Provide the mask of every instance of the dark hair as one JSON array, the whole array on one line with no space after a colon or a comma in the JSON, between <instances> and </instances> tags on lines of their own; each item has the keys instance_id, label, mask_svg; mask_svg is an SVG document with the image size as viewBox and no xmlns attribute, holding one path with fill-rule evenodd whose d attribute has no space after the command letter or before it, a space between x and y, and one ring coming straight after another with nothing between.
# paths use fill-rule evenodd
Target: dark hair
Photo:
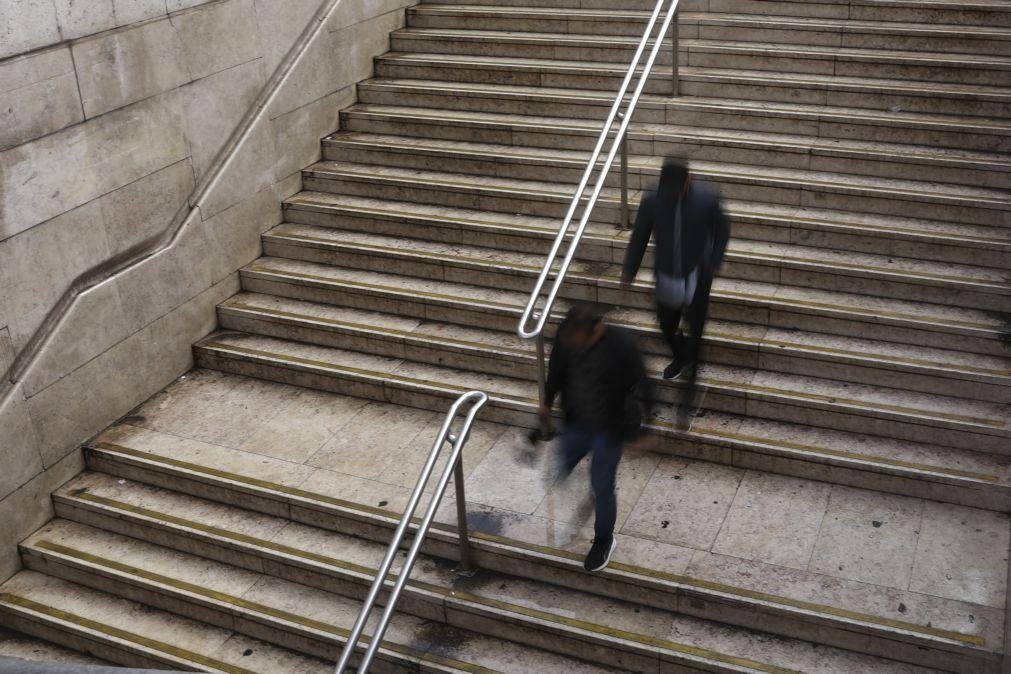
<instances>
[{"instance_id":1,"label":"dark hair","mask_svg":"<svg viewBox=\"0 0 1011 674\"><path fill-rule=\"evenodd\" d=\"M658 192L664 192L672 194L680 194L683 190L685 182L688 178L689 170L685 161L677 157L670 156L666 158L662 166L658 188Z\"/></svg>"},{"instance_id":2,"label":"dark hair","mask_svg":"<svg viewBox=\"0 0 1011 674\"><path fill-rule=\"evenodd\" d=\"M563 325L565 330L574 329L593 329L603 320L606 310L600 305L584 301L580 301L571 306L566 315Z\"/></svg>"}]
</instances>

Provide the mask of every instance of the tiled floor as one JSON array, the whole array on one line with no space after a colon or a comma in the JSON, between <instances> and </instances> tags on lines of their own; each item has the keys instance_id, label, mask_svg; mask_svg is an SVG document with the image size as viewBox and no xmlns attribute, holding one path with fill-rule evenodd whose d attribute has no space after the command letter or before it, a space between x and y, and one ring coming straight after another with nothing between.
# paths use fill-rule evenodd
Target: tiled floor
<instances>
[{"instance_id":1,"label":"tiled floor","mask_svg":"<svg viewBox=\"0 0 1011 674\"><path fill-rule=\"evenodd\" d=\"M624 459L619 476L619 560L676 573L705 568L712 570L734 559L768 579L791 578L792 582L851 581L873 593L875 586L1004 609L1009 538L1008 518L998 513L655 454L634 454ZM375 506L402 508L443 418L437 413L350 398L206 371L195 371L140 407L107 437L158 443L191 460L214 461L229 469ZM589 543L592 509L585 463L565 481L556 478L554 445L530 446L522 429L479 422L465 451L466 489L473 527L537 543L580 550ZM451 494L441 513L451 520Z\"/></svg>"}]
</instances>

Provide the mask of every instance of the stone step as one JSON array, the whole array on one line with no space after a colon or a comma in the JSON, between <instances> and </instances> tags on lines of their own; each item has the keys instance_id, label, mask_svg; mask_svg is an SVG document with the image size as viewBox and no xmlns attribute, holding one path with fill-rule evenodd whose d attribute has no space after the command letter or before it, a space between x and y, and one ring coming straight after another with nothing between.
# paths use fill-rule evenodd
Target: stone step
<instances>
[{"instance_id":1,"label":"stone step","mask_svg":"<svg viewBox=\"0 0 1011 674\"><path fill-rule=\"evenodd\" d=\"M770 43L782 45L884 50L891 52L951 53L961 55L1008 55L1011 41L1011 29L994 27L872 21L699 12L680 12L679 37L682 42L691 40ZM465 29L443 28L430 18L422 22L435 28L418 28L419 23L412 20L408 29L395 32L394 39L414 35L442 33L451 38L480 39L480 35L496 35L503 42L528 42L530 50L521 55L543 58L565 58L629 62L642 34L628 36L593 33L584 34L556 33L551 36L557 41L554 50L535 41L529 43L529 37L544 37L547 32L538 20L545 8L518 7L509 9L495 6L491 11L500 14L504 10L514 17L523 17L529 32L515 25L505 30ZM412 9L412 17L432 12L424 4ZM669 42L660 57L664 63L670 63ZM474 17L479 8L472 6L458 9ZM572 14L581 10L564 10Z\"/></svg>"},{"instance_id":2,"label":"stone step","mask_svg":"<svg viewBox=\"0 0 1011 674\"><path fill-rule=\"evenodd\" d=\"M934 115L791 103L771 103L723 98L677 97L646 95L641 98L635 114L636 123L661 124L665 123L745 131L800 134L821 139L914 144L926 142L929 146L989 152L1011 152L1011 123L994 119ZM359 103L370 105L426 108L462 112L495 112L501 114L563 117L569 120L590 120L599 126L606 117L614 98L614 92L529 86L515 86L375 78L358 84Z\"/></svg>"},{"instance_id":3,"label":"stone step","mask_svg":"<svg viewBox=\"0 0 1011 674\"><path fill-rule=\"evenodd\" d=\"M910 287L875 285L878 294L896 293L900 296L939 302L942 295L960 287L960 295L951 297L954 303L966 306L972 302L967 296L975 291L998 296L1006 294L1006 274L988 267L933 262L892 255L874 254L800 244L809 237L795 236L796 242L783 242L775 230L760 240L748 238L749 226L738 219L739 207L730 203L734 234L728 246L727 263L720 273L721 277L779 281L812 287L858 289L846 277L860 276L865 284L902 282ZM285 213L288 223L391 237L404 237L433 243L456 244L545 256L557 234L558 221L551 219L399 203L310 192L304 192L286 201ZM574 258L583 262L623 264L629 233L602 225L589 226ZM907 256L957 246L956 242L943 241L931 246L907 246ZM935 289L924 295L912 292L912 287L931 282ZM644 263L645 270L652 266L652 243ZM775 264L777 272L763 267L762 259ZM973 247L962 252L967 260L972 260ZM861 248L871 250L875 242L872 238ZM981 306L994 306L992 297ZM819 269L830 275L820 280ZM905 277L922 277L921 282ZM536 266L537 260L524 262Z\"/></svg>"},{"instance_id":4,"label":"stone step","mask_svg":"<svg viewBox=\"0 0 1011 674\"><path fill-rule=\"evenodd\" d=\"M996 54L963 54L932 50L906 51L895 48L876 49L800 44L791 42L761 41L747 37L748 26L730 29L730 37L702 39L683 36L699 30L683 26L679 43L680 65L687 66L907 80L926 82L971 84L1005 87L1011 84L1011 60L1001 55L1011 51L1011 39L1000 45ZM431 27L401 29L391 35L391 46L394 52L475 56L489 56L589 63L629 64L640 42L639 36L613 38L609 35L576 35L537 31L540 22L536 12L529 19L513 29L483 30L467 27L440 27L440 20ZM657 59L656 66L669 72L673 48L668 44ZM434 22L420 22L426 26Z\"/></svg>"},{"instance_id":5,"label":"stone step","mask_svg":"<svg viewBox=\"0 0 1011 674\"><path fill-rule=\"evenodd\" d=\"M1011 90L1005 87L908 81L851 76L784 73L774 71L686 66L680 69L681 94L685 96L720 97L776 102L801 103L876 109L897 109L922 113L1008 118ZM413 79L509 85L554 87L617 91L628 65L577 62L557 60L405 53L390 53L376 59L376 75L384 78ZM651 94L670 95L671 75L661 68L654 72L644 91Z\"/></svg>"},{"instance_id":6,"label":"stone step","mask_svg":"<svg viewBox=\"0 0 1011 674\"><path fill-rule=\"evenodd\" d=\"M585 532L561 540L533 518L516 515L492 529L496 510L471 503L470 512L473 545L480 568L664 610L674 605L683 616L755 628L793 638L794 632L824 644L866 652L960 672L994 672L1003 636L1003 610L964 601L836 579L827 587L812 582L819 574L790 574L785 569L702 553L689 569L667 546L623 535L616 561L601 574L587 575L581 568ZM331 471L318 469L298 488L251 475L245 451L223 451L215 455L216 468L206 467L198 448L166 444L167 435L160 446L133 438L122 444L98 443L87 451L91 468L122 478L294 520L301 524L380 541L387 540L403 500L366 504L333 483ZM165 499L138 499L136 485L125 489L107 477L88 475L88 490L63 492L56 499L61 513L86 513L90 521L141 523L148 530L170 531L175 539L189 538L187 524L157 510ZM453 503L446 502L426 543L425 553L453 560L458 554L452 522ZM208 533L230 548L230 560L243 556L240 548L213 529ZM222 521L241 522L251 519L232 516ZM808 582L783 582L789 577L796 581L807 575ZM333 556L334 546L326 546L324 555ZM284 468L273 464L268 470L278 472ZM267 559L278 557L276 547ZM299 535L289 529L290 540Z\"/></svg>"},{"instance_id":7,"label":"stone step","mask_svg":"<svg viewBox=\"0 0 1011 674\"><path fill-rule=\"evenodd\" d=\"M963 309L936 304L867 296L859 293L817 290L801 285L720 277L714 282L711 313L713 318L736 321L764 327L803 330L847 337L860 337L873 334L883 341L1008 357L1002 336L1006 330L1005 318L985 311ZM523 306L543 263L534 255L455 245L431 244L426 251L421 241L415 241L416 251L397 245L379 247L334 241L335 230L324 228L314 240L273 240L270 244L277 257L263 259L246 268L243 275L249 279L264 271L294 272L293 278L306 277L306 282L326 283L369 273L372 280L381 283L384 274L411 278L418 283L445 283L473 287L476 292L512 291ZM617 307L651 310L654 305L652 282L645 270L628 289L620 287L620 265L613 263L575 261L560 292L561 298L595 301Z\"/></svg>"},{"instance_id":8,"label":"stone step","mask_svg":"<svg viewBox=\"0 0 1011 674\"><path fill-rule=\"evenodd\" d=\"M848 484L987 507L1008 502L1006 458L977 454L978 449L964 450L867 435L869 423L852 432L841 432L770 420L766 414L743 416L707 410L696 414L687 425L673 421L673 410L661 404L648 426L662 439L657 450L732 465L739 465ZM200 367L398 404L437 410L466 390L478 388L491 394L493 401L484 418L527 427L536 427L537 389L530 381L409 360L359 353L243 333L221 333L204 340L195 351ZM449 343L446 348L475 360L474 346ZM751 406L757 409L764 403L756 397ZM732 393L726 386L719 393ZM505 354L499 347L494 353Z\"/></svg>"},{"instance_id":9,"label":"stone step","mask_svg":"<svg viewBox=\"0 0 1011 674\"><path fill-rule=\"evenodd\" d=\"M799 245L884 256L1004 269L1011 264L1011 236L1001 230L919 220L855 215L832 211L767 205L736 201L725 201L724 206L733 225L733 239ZM554 240L561 222L553 217L527 216L460 208L304 191L285 201L287 221L329 227L355 227L374 226L377 233L412 236L451 243L473 243L521 252L544 252L544 240ZM620 262L625 254L623 244L629 233L607 225L589 223L587 234L577 252L577 258L592 261ZM409 231L402 223L411 223Z\"/></svg>"},{"instance_id":10,"label":"stone step","mask_svg":"<svg viewBox=\"0 0 1011 674\"><path fill-rule=\"evenodd\" d=\"M232 628L274 644L295 645L305 654L330 661L341 650L361 605L362 589L347 596L298 583L287 573L263 574L260 558L237 565L231 561L243 553L236 551L226 563L210 561L196 555L75 523L56 520L22 548L27 567L138 601L225 629ZM447 672L493 674L500 672L558 671L562 668L574 668L594 674L629 672L625 667L599 666L467 629L458 620L444 625L441 618L452 609L439 604L429 607L420 618L400 611L393 617L380 654L383 670ZM206 513L191 524L204 527L215 513ZM256 514L244 513L254 521L243 528L255 531ZM714 671L731 672L725 667Z\"/></svg>"},{"instance_id":11,"label":"stone step","mask_svg":"<svg viewBox=\"0 0 1011 674\"><path fill-rule=\"evenodd\" d=\"M33 571L22 571L0 586L0 622L23 633L70 650L90 654L109 662L126 667L208 672L218 674L276 674L281 671L303 674L323 674L332 672L333 665L286 648L278 648L256 638L249 638L228 627L211 626L202 621L179 616L168 610L153 607L151 601L160 596L155 592L135 602L116 594L121 587L106 587L101 591L89 588L76 580L65 580Z\"/></svg>"},{"instance_id":12,"label":"stone step","mask_svg":"<svg viewBox=\"0 0 1011 674\"><path fill-rule=\"evenodd\" d=\"M499 6L456 6L425 3L408 9L407 22L409 26L420 28L443 28L500 31L535 31L545 33L606 35L641 37L653 9L592 9L525 6L521 7Z\"/></svg>"},{"instance_id":13,"label":"stone step","mask_svg":"<svg viewBox=\"0 0 1011 674\"><path fill-rule=\"evenodd\" d=\"M713 623L521 578L488 570L469 580L453 573L444 559L424 555L418 562L399 605L401 612L454 629L465 630L625 671L658 672L671 666L697 667L716 672L794 670L818 657L837 667L860 665L884 671L904 671L906 666L786 639L762 655L766 663L747 656L759 653L758 644L770 636L743 631L732 640L712 638L727 629ZM311 588L361 601L381 562L386 547L370 540L313 527L289 525L287 536L280 532L289 522L133 483L124 491L111 476L92 474L74 484L87 484L87 494L60 496L60 509L68 519L55 521L46 533L36 535L22 546L29 566L57 565L104 574L130 558L164 555L155 545L139 543L116 534L123 534L257 573L262 569L269 579L298 580L300 590ZM103 555L112 544L127 552L127 559L110 564ZM252 520L247 527L234 526L243 513ZM728 643L742 650L720 652ZM606 616L609 626L591 622Z\"/></svg>"},{"instance_id":14,"label":"stone step","mask_svg":"<svg viewBox=\"0 0 1011 674\"><path fill-rule=\"evenodd\" d=\"M396 153L407 166L391 166L328 161L320 162L302 171L304 189L350 196L367 197L450 207L475 207L488 211L563 218L572 203L574 183L545 179L544 171L566 169L569 176L585 167L585 162L560 158L561 150L521 151L502 146L496 159L505 159L499 171L533 177L497 177L489 169L492 159L460 153L461 166L450 165L445 156L428 160L439 169L412 167L413 149ZM822 209L852 214L887 216L973 225L995 229L997 237L1011 233L1011 193L968 187L780 168L698 161L691 166L697 177L715 185L726 199L776 206ZM591 215L591 222L618 226L621 221L619 188L605 188ZM630 161L630 180L649 187L658 175L662 159L656 156L639 169ZM641 193L631 186L629 220L633 220ZM445 168L471 169L470 173L446 172ZM392 128L402 137L410 136L410 131Z\"/></svg>"},{"instance_id":15,"label":"stone step","mask_svg":"<svg viewBox=\"0 0 1011 674\"><path fill-rule=\"evenodd\" d=\"M945 25L950 24L964 26L969 31L983 27L1011 27L1011 12L1005 0L903 0L896 2L882 2L878 0L859 0L843 3L827 0L683 0L679 4L681 13L702 12L713 14L749 15L790 20L802 17L858 21L883 21ZM602 10L653 10L655 3L651 0L554 0L540 0L536 6L546 8L573 8L580 7ZM488 6L520 8L530 6L530 0L440 0L436 3L425 2L424 6Z\"/></svg>"},{"instance_id":16,"label":"stone step","mask_svg":"<svg viewBox=\"0 0 1011 674\"><path fill-rule=\"evenodd\" d=\"M47 641L16 632L0 627L0 668L7 666L7 673L16 674L11 668L15 665L12 661L21 661L35 665L56 665L69 667L78 666L109 666L109 663L98 658L66 648Z\"/></svg>"},{"instance_id":17,"label":"stone step","mask_svg":"<svg viewBox=\"0 0 1011 674\"><path fill-rule=\"evenodd\" d=\"M1006 404L906 391L894 388L850 383L818 376L811 377L708 362L700 373L699 383L707 393L706 408L737 414L745 414L839 430L866 432L885 437L925 442L979 451L1011 453L1007 440L1011 435L1008 425ZM526 364L526 368L516 369L511 377L534 379L533 360L521 353L498 353L492 360L506 360L496 368L487 367L482 357L484 349L492 350L499 341L497 332L482 332L476 328L467 333L478 346L466 353L468 365L449 360L457 368L471 369L480 374L508 376L509 368ZM679 388L661 383L657 374L660 400L674 403L679 395ZM658 374L669 361L669 355L651 358L651 369ZM380 349L380 357L399 357L400 347L394 344L395 352L376 344L370 350ZM249 290L260 291L263 285L243 274L243 287ZM424 359L442 364L446 359L446 352ZM379 297L373 297L373 308L379 308ZM415 348L432 347L425 343ZM418 281L422 293L424 281ZM449 318L446 323L459 323Z\"/></svg>"},{"instance_id":18,"label":"stone step","mask_svg":"<svg viewBox=\"0 0 1011 674\"><path fill-rule=\"evenodd\" d=\"M695 161L786 168L906 180L913 176L924 182L1006 190L1011 169L1011 154L945 149L903 144L832 139L824 140L804 135L733 130L680 125L635 123L629 133L629 150L640 164L653 165L658 157L673 155ZM424 148L426 139L496 145L495 154L508 153L522 157L529 150L561 151L573 160L573 183L577 182L601 131L599 121L544 117L528 118L505 114L462 112L448 112L443 110L362 105L341 113L344 131L324 141L325 158L353 162L360 161L344 150L360 148L363 144L347 145L359 136L386 136L386 143L412 144ZM526 177L514 166L515 176L543 179L526 166ZM618 170L611 174L611 184L618 184ZM542 156L541 161L550 161L550 156ZM506 143L506 139L523 142Z\"/></svg>"},{"instance_id":19,"label":"stone step","mask_svg":"<svg viewBox=\"0 0 1011 674\"><path fill-rule=\"evenodd\" d=\"M956 351L908 347L892 343L867 339L838 337L795 330L767 329L744 323L716 320L710 322L704 341L703 361L800 375L826 377L845 382L931 393L943 390L948 396L1001 403L1011 402L1011 370L1007 359L988 358ZM371 351L377 348L404 348L404 326L412 326L425 315L423 292L406 315L381 314L357 308L364 300L354 299L336 306L254 293L241 293L218 308L222 327L345 349ZM455 352L459 367L475 369L456 348L438 341L456 332L466 335L468 327L487 327L501 333L496 342L508 351L532 357L530 346L512 337L522 306L516 296L511 304L483 305L462 293L455 298L445 293L441 298L449 316L451 307L465 317L444 335L435 321L426 333L411 336L421 341L409 344L413 358L435 351L438 355L434 363L453 362L447 353ZM653 311L624 309L613 312L612 319L636 333L646 353L668 357L669 350L660 334ZM384 347L367 342L371 337L370 319L389 329ZM497 365L481 361L481 368L491 368L508 376L527 369L505 361ZM528 376L537 377L531 363ZM452 342L464 339L458 335Z\"/></svg>"}]
</instances>

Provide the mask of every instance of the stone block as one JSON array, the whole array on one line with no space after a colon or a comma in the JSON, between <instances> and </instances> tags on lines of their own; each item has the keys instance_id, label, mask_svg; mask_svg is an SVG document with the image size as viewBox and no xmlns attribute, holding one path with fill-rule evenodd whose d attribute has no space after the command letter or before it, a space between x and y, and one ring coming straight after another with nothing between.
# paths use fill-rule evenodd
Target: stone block
<instances>
[{"instance_id":1,"label":"stone block","mask_svg":"<svg viewBox=\"0 0 1011 674\"><path fill-rule=\"evenodd\" d=\"M347 65L342 59L339 39L325 30L320 32L280 88L269 109L269 118L274 119L343 88L340 83L344 79L343 74L347 69Z\"/></svg>"},{"instance_id":2,"label":"stone block","mask_svg":"<svg viewBox=\"0 0 1011 674\"><path fill-rule=\"evenodd\" d=\"M259 30L257 24L253 0L230 0L221 3L213 3L195 10L181 13L173 17L171 23L177 29L185 55L189 73L193 79L199 79L260 57Z\"/></svg>"},{"instance_id":3,"label":"stone block","mask_svg":"<svg viewBox=\"0 0 1011 674\"><path fill-rule=\"evenodd\" d=\"M76 451L69 454L51 468L40 474L16 491L0 501L0 582L4 581L20 569L20 562L17 545L54 516L51 498L52 492L84 470L83 452Z\"/></svg>"},{"instance_id":4,"label":"stone block","mask_svg":"<svg viewBox=\"0 0 1011 674\"><path fill-rule=\"evenodd\" d=\"M214 282L221 280L257 258L262 254L261 234L282 221L281 201L273 189L264 189L201 223L210 245L208 253L212 260L211 274Z\"/></svg>"},{"instance_id":5,"label":"stone block","mask_svg":"<svg viewBox=\"0 0 1011 674\"><path fill-rule=\"evenodd\" d=\"M261 60L255 60L218 73L187 85L179 91L184 119L186 137L192 152L194 172L198 180L205 174L226 142L243 119L266 81Z\"/></svg>"},{"instance_id":6,"label":"stone block","mask_svg":"<svg viewBox=\"0 0 1011 674\"><path fill-rule=\"evenodd\" d=\"M113 0L113 7L115 19L117 26L125 26L166 15L167 11L164 0Z\"/></svg>"},{"instance_id":7,"label":"stone block","mask_svg":"<svg viewBox=\"0 0 1011 674\"><path fill-rule=\"evenodd\" d=\"M180 113L172 97L157 97L0 153L0 196L0 241L64 213L186 158L189 154Z\"/></svg>"},{"instance_id":8,"label":"stone block","mask_svg":"<svg viewBox=\"0 0 1011 674\"><path fill-rule=\"evenodd\" d=\"M350 86L292 111L271 121L277 138L278 160L276 171L278 175L289 175L319 160L321 151L320 140L339 129L339 112L351 105L356 101L356 87Z\"/></svg>"},{"instance_id":9,"label":"stone block","mask_svg":"<svg viewBox=\"0 0 1011 674\"><path fill-rule=\"evenodd\" d=\"M77 43L72 46L86 117L91 118L173 89L194 79L190 70L179 32L168 18L100 35Z\"/></svg>"},{"instance_id":10,"label":"stone block","mask_svg":"<svg viewBox=\"0 0 1011 674\"><path fill-rule=\"evenodd\" d=\"M159 233L170 224L179 208L185 205L192 188L192 172L187 161L181 161L0 243L0 287L5 289L6 301L2 302L10 313L12 340L21 348L41 324L47 314L79 275L117 254Z\"/></svg>"},{"instance_id":11,"label":"stone block","mask_svg":"<svg viewBox=\"0 0 1011 674\"><path fill-rule=\"evenodd\" d=\"M213 0L166 0L165 3L167 11L171 13L202 5L212 1Z\"/></svg>"},{"instance_id":12,"label":"stone block","mask_svg":"<svg viewBox=\"0 0 1011 674\"><path fill-rule=\"evenodd\" d=\"M116 26L113 4L113 0L53 0L61 35L64 40L71 40L111 29Z\"/></svg>"},{"instance_id":13,"label":"stone block","mask_svg":"<svg viewBox=\"0 0 1011 674\"><path fill-rule=\"evenodd\" d=\"M60 42L61 38L55 10L52 0L19 0L15 2L5 2L0 5L0 59L6 58Z\"/></svg>"},{"instance_id":14,"label":"stone block","mask_svg":"<svg viewBox=\"0 0 1011 674\"><path fill-rule=\"evenodd\" d=\"M24 398L22 388L18 385L6 396L0 394L0 427L4 437L3 459L5 468L0 473L0 499L5 498L40 473L43 469L38 438Z\"/></svg>"},{"instance_id":15,"label":"stone block","mask_svg":"<svg viewBox=\"0 0 1011 674\"><path fill-rule=\"evenodd\" d=\"M276 160L275 138L272 133L272 128L265 118L261 118L240 143L238 148L229 158L220 175L204 196L199 205L205 220L238 203L247 197L275 183L274 164Z\"/></svg>"},{"instance_id":16,"label":"stone block","mask_svg":"<svg viewBox=\"0 0 1011 674\"><path fill-rule=\"evenodd\" d=\"M64 46L0 63L0 100L6 101L0 108L0 150L9 148L59 130L83 120L83 112L77 87L76 76L69 48Z\"/></svg>"},{"instance_id":17,"label":"stone block","mask_svg":"<svg viewBox=\"0 0 1011 674\"><path fill-rule=\"evenodd\" d=\"M337 7L335 12L331 17L328 23L328 30L336 31L367 21L386 14L393 13L399 14L402 25L404 15L398 11L418 4L418 0L343 0Z\"/></svg>"},{"instance_id":18,"label":"stone block","mask_svg":"<svg viewBox=\"0 0 1011 674\"><path fill-rule=\"evenodd\" d=\"M267 71L272 72L276 69L313 18L320 7L326 0L288 0L282 3L271 0L254 0L257 22L260 27L261 51L265 60Z\"/></svg>"},{"instance_id":19,"label":"stone block","mask_svg":"<svg viewBox=\"0 0 1011 674\"><path fill-rule=\"evenodd\" d=\"M54 464L76 448L82 440L95 434L192 367L191 344L210 332L216 324L215 306L238 290L237 277L232 275L80 367L28 400L30 412L37 425L43 462L47 467Z\"/></svg>"}]
</instances>

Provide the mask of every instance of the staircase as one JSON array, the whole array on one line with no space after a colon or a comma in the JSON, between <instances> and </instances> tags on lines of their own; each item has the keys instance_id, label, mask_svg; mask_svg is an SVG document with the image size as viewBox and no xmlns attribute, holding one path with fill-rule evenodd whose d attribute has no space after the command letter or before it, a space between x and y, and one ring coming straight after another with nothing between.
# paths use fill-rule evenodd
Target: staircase
<instances>
[{"instance_id":1,"label":"staircase","mask_svg":"<svg viewBox=\"0 0 1011 674\"><path fill-rule=\"evenodd\" d=\"M688 157L697 176L719 186L733 224L733 238L714 295L699 382L705 397L688 430L676 429L668 405L649 423L662 440L659 454L626 458L620 478L620 541L615 564L593 577L580 568L588 543L581 476L555 484L544 452L522 450L522 429L536 425L536 354L514 335L517 322L653 4L652 0L443 1L416 5L335 134L323 141L323 160L304 171L304 191L285 203L285 221L263 236L264 256L241 271L242 291L219 307L220 330L195 346L198 368L87 445L88 471L54 494L57 518L22 544L26 570L0 588L0 625L120 664L221 672L327 672L332 668L445 408L461 391L478 388L492 397L464 457L478 575L470 580L453 574L455 505L448 498L373 671L502 672L642 672L995 673L1004 659L1011 488L1011 3L997 0L685 0L680 18L681 97L670 99L670 67L659 66L633 122L629 142L633 202L655 181L665 154ZM584 298L620 306L611 318L639 335L654 374L669 360L655 324L648 270L626 291L619 286L625 244L616 171L598 206L559 303ZM662 401L676 400L674 384L657 381Z\"/></svg>"}]
</instances>

